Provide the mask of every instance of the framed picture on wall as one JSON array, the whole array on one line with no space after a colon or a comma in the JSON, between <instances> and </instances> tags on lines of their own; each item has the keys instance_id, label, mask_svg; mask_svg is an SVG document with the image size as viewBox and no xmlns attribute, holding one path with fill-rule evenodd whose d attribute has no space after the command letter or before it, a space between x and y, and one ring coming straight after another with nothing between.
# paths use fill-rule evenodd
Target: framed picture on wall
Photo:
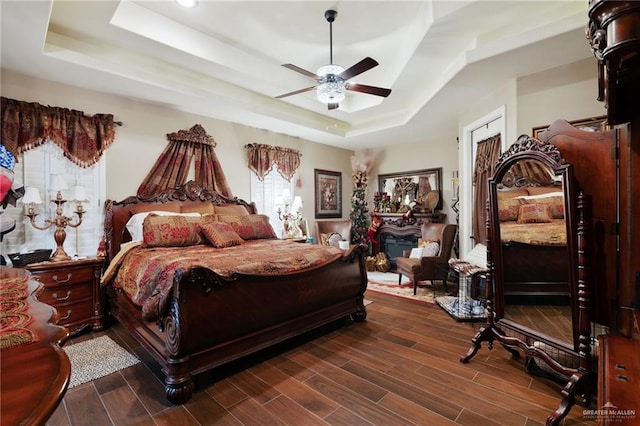
<instances>
[{"instance_id":1,"label":"framed picture on wall","mask_svg":"<svg viewBox=\"0 0 640 426\"><path fill-rule=\"evenodd\" d=\"M590 118L568 121L568 123L580 130L589 131L601 131L606 130L606 116L599 116ZM539 134L546 130L550 125L543 125L532 128L532 137L539 138Z\"/></svg>"},{"instance_id":2,"label":"framed picture on wall","mask_svg":"<svg viewBox=\"0 0 640 426\"><path fill-rule=\"evenodd\" d=\"M315 197L315 218L338 218L342 217L342 179L341 172L336 172L318 169L314 169L315 181L314 191Z\"/></svg>"}]
</instances>

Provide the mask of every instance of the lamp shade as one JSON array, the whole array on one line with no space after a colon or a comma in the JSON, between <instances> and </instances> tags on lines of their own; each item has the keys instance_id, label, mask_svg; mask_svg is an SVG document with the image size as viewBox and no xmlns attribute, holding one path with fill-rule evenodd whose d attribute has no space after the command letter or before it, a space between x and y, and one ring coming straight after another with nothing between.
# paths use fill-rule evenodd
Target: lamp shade
<instances>
[{"instance_id":1,"label":"lamp shade","mask_svg":"<svg viewBox=\"0 0 640 426\"><path fill-rule=\"evenodd\" d=\"M295 196L294 201L292 205L291 210L295 212L296 211L302 210L302 201L300 196Z\"/></svg>"},{"instance_id":2,"label":"lamp shade","mask_svg":"<svg viewBox=\"0 0 640 426\"><path fill-rule=\"evenodd\" d=\"M72 187L72 201L79 203L85 202L89 202L85 186L79 185L77 185Z\"/></svg>"},{"instance_id":3,"label":"lamp shade","mask_svg":"<svg viewBox=\"0 0 640 426\"><path fill-rule=\"evenodd\" d=\"M21 203L26 204L42 204L42 201L40 196L39 191L36 187L26 187L25 192L23 196L20 200Z\"/></svg>"}]
</instances>

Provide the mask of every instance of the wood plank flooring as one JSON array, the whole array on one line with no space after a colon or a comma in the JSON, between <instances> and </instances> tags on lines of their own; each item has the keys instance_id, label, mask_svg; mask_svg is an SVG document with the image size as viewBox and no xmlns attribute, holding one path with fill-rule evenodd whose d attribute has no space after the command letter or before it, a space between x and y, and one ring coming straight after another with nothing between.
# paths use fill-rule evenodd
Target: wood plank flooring
<instances>
[{"instance_id":1,"label":"wood plank flooring","mask_svg":"<svg viewBox=\"0 0 640 426\"><path fill-rule=\"evenodd\" d=\"M165 400L160 368L141 347L117 324L102 333L89 333L75 337L71 343L105 333L141 358L143 362L100 379L70 389L48 424L53 425L347 425L540 425L558 405L562 385L524 372L522 360L514 360L499 344L490 351L485 344L469 364L461 364L458 358L470 348L470 340L481 324L458 323L438 307L368 291L367 321L342 327L332 326L198 377L196 392L187 404L174 406ZM582 415L583 407L575 405L563 423L567 425L595 425L594 421L585 420Z\"/></svg>"}]
</instances>

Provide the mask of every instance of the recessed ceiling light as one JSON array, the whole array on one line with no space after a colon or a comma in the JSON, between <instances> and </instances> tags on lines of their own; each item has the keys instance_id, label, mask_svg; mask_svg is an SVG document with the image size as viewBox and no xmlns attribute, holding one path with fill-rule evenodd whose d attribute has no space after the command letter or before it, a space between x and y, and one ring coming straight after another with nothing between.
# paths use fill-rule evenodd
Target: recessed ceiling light
<instances>
[{"instance_id":1,"label":"recessed ceiling light","mask_svg":"<svg viewBox=\"0 0 640 426\"><path fill-rule=\"evenodd\" d=\"M176 2L177 3L182 6L185 7L193 8L193 7L197 6L197 0L175 0Z\"/></svg>"}]
</instances>

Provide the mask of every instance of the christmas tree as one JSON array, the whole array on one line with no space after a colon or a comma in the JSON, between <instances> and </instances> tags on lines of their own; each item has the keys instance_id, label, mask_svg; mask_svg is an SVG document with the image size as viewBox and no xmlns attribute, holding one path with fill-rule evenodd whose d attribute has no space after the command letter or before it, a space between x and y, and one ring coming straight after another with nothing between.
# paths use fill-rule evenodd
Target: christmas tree
<instances>
[{"instance_id":1,"label":"christmas tree","mask_svg":"<svg viewBox=\"0 0 640 426\"><path fill-rule=\"evenodd\" d=\"M373 165L375 156L372 150L366 149L351 157L353 188L353 194L351 200L351 206L350 219L352 223L351 242L354 244L362 244L369 245L369 250L371 249L368 234L370 219L368 213L366 198L366 193L368 177L368 173Z\"/></svg>"},{"instance_id":2,"label":"christmas tree","mask_svg":"<svg viewBox=\"0 0 640 426\"><path fill-rule=\"evenodd\" d=\"M351 240L352 244L369 244L367 233L369 226L369 221L367 203L365 198L367 185L367 175L366 171L358 170L352 175L353 181L353 194L351 200L351 208L350 217L352 224Z\"/></svg>"}]
</instances>

